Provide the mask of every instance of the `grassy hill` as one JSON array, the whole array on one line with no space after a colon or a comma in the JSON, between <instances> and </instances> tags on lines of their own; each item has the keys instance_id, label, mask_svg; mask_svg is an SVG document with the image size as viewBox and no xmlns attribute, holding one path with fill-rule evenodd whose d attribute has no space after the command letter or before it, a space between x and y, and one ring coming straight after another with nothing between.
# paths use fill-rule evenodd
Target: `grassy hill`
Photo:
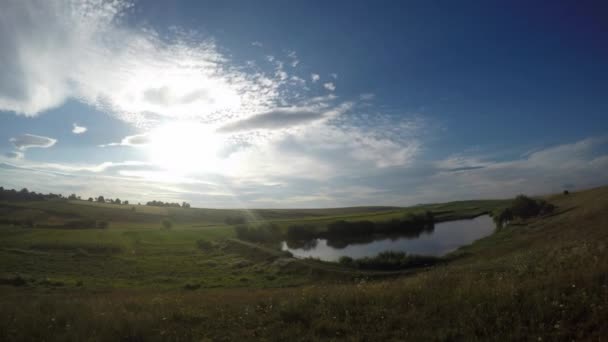
<instances>
[{"instance_id":1,"label":"grassy hill","mask_svg":"<svg viewBox=\"0 0 608 342\"><path fill-rule=\"evenodd\" d=\"M75 201L4 203L0 207L0 217L35 217L38 222L70 220L76 216L110 220L110 229L76 229L0 227L0 340L7 340L248 340L352 340L599 340L608 335L605 319L608 315L608 187L545 198L559 208L550 216L518 222L451 254L447 262L435 267L406 273L378 276L289 259L272 249L233 242L234 231L222 223L226 215L242 214L238 211L199 209L128 207ZM421 208L358 208L315 210L254 210L254 217L285 224L306 221L321 223L335 219L383 219ZM472 216L505 205L505 201L468 201L422 206L438 212L440 220ZM173 230L161 230L159 222L167 216L176 222Z\"/></svg>"}]
</instances>

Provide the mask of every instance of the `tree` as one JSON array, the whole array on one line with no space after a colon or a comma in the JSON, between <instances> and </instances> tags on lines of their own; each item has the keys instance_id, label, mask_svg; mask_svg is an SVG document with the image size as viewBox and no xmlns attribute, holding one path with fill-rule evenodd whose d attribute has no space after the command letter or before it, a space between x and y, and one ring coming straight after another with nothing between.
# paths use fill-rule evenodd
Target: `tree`
<instances>
[{"instance_id":1,"label":"tree","mask_svg":"<svg viewBox=\"0 0 608 342\"><path fill-rule=\"evenodd\" d=\"M76 200L77 198L77 196L76 195L72 193L72 195L71 193L68 197L69 200Z\"/></svg>"},{"instance_id":2,"label":"tree","mask_svg":"<svg viewBox=\"0 0 608 342\"><path fill-rule=\"evenodd\" d=\"M97 198L97 202L104 203L105 201L104 197L102 196L98 196Z\"/></svg>"},{"instance_id":3,"label":"tree","mask_svg":"<svg viewBox=\"0 0 608 342\"><path fill-rule=\"evenodd\" d=\"M524 195L518 195L514 200L511 206L511 209L514 216L522 218L527 218L532 217L538 215L540 208L539 204L535 200Z\"/></svg>"},{"instance_id":4,"label":"tree","mask_svg":"<svg viewBox=\"0 0 608 342\"><path fill-rule=\"evenodd\" d=\"M123 203L124 205L128 205L130 203L128 202L130 201L127 200L123 201Z\"/></svg>"},{"instance_id":5,"label":"tree","mask_svg":"<svg viewBox=\"0 0 608 342\"><path fill-rule=\"evenodd\" d=\"M93 202L93 198L91 197L89 197L88 200L89 202Z\"/></svg>"},{"instance_id":6,"label":"tree","mask_svg":"<svg viewBox=\"0 0 608 342\"><path fill-rule=\"evenodd\" d=\"M116 204L120 205L121 204L121 200L118 198L116 198L113 203Z\"/></svg>"}]
</instances>

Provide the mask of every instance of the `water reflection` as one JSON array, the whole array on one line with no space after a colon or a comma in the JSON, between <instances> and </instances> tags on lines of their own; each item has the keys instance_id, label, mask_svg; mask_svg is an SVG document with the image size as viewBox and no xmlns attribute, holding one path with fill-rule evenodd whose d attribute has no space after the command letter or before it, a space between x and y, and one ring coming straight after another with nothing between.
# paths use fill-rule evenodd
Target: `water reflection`
<instances>
[{"instance_id":1,"label":"water reflection","mask_svg":"<svg viewBox=\"0 0 608 342\"><path fill-rule=\"evenodd\" d=\"M495 227L493 220L489 216L485 215L469 220L462 220L439 223L434 225L427 225L418 229L409 231L405 234L391 234L348 237L325 236L321 238L301 241L283 241L282 249L287 250L298 257L312 257L334 262L341 256L348 256L354 258L370 257L387 250L402 251L412 254L440 256L488 235L494 231Z\"/></svg>"}]
</instances>

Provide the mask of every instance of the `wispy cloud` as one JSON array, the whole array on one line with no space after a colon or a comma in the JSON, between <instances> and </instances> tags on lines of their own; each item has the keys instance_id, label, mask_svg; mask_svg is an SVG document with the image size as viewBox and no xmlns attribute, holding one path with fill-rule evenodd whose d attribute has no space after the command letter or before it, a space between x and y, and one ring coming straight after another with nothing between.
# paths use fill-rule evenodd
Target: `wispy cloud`
<instances>
[{"instance_id":1,"label":"wispy cloud","mask_svg":"<svg viewBox=\"0 0 608 342\"><path fill-rule=\"evenodd\" d=\"M77 134L82 134L86 132L88 130L87 127L78 125L77 123L73 123L73 126L72 133Z\"/></svg>"},{"instance_id":2,"label":"wispy cloud","mask_svg":"<svg viewBox=\"0 0 608 342\"><path fill-rule=\"evenodd\" d=\"M359 96L360 100L365 101L369 101L374 99L375 98L375 94L371 93L364 93Z\"/></svg>"},{"instance_id":3,"label":"wispy cloud","mask_svg":"<svg viewBox=\"0 0 608 342\"><path fill-rule=\"evenodd\" d=\"M17 148L23 152L29 148L48 148L54 145L58 141L52 138L30 134L23 134L16 137L10 138L9 141Z\"/></svg>"},{"instance_id":4,"label":"wispy cloud","mask_svg":"<svg viewBox=\"0 0 608 342\"><path fill-rule=\"evenodd\" d=\"M315 83L320 80L320 75L318 74L313 73L312 75L311 73L311 79L313 83Z\"/></svg>"}]
</instances>

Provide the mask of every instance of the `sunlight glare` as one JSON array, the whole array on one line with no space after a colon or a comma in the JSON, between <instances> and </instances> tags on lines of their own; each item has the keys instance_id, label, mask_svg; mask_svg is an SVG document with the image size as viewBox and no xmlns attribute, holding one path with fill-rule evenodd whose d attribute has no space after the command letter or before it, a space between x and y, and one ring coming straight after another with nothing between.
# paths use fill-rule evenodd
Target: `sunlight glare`
<instances>
[{"instance_id":1,"label":"sunlight glare","mask_svg":"<svg viewBox=\"0 0 608 342\"><path fill-rule=\"evenodd\" d=\"M164 125L154 130L150 134L150 142L148 146L148 153L151 161L164 169L168 170L177 174L185 174L195 172L204 172L215 171L220 168L221 160L218 155L223 143L221 136L215 133L213 129L206 125L194 122L177 122Z\"/></svg>"}]
</instances>

